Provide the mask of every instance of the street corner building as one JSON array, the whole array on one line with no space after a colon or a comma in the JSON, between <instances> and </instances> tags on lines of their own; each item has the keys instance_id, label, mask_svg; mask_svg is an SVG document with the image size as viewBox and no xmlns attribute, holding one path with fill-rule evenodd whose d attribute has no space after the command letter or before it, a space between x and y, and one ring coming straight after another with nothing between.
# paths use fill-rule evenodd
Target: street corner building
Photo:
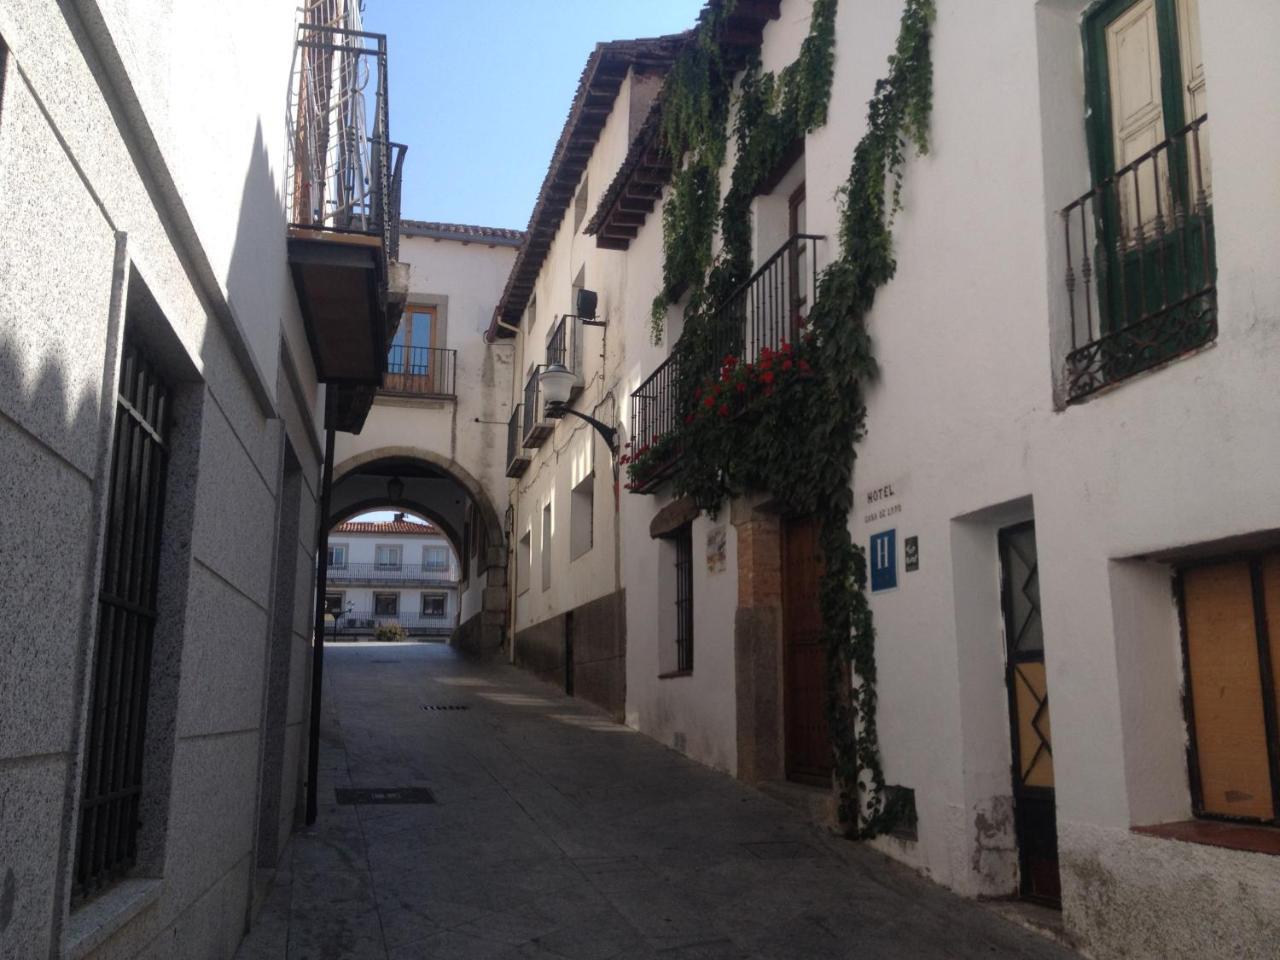
<instances>
[{"instance_id":1,"label":"street corner building","mask_svg":"<svg viewBox=\"0 0 1280 960\"><path fill-rule=\"evenodd\" d=\"M510 657L685 755L795 802L966 897L1019 898L1058 911L1063 936L1095 957L1273 957L1280 878L1280 754L1275 622L1280 603L1280 512L1273 479L1280 457L1277 332L1280 280L1270 256L1280 235L1280 182L1258 153L1280 147L1274 112L1280 72L1256 38L1280 27L1272 4L1150 0L860 4L787 0L709 5L687 35L598 44L586 66L489 332L515 349L508 441ZM798 486L840 461L852 464L845 488ZM826 701L871 711L833 731ZM882 228L893 260L880 269L867 233ZM832 630L829 614L853 610L854 642ZM840 298L874 273L867 299ZM852 658L832 668L832 644Z\"/></svg>"},{"instance_id":2,"label":"street corner building","mask_svg":"<svg viewBox=\"0 0 1280 960\"><path fill-rule=\"evenodd\" d=\"M357 4L343 0L259 3L236 16L185 5L21 2L0 8L0 558L0 957L231 957L305 805L318 523L335 433L359 430L371 406L407 291L407 268L396 259L401 148L387 127L385 39L363 29Z\"/></svg>"}]
</instances>

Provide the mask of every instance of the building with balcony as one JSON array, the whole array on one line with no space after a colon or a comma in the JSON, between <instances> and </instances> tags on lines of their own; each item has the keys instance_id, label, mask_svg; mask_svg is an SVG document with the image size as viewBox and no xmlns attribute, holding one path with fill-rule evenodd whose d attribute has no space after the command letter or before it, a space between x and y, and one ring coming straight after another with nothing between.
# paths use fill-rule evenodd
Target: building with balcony
<instances>
[{"instance_id":1,"label":"building with balcony","mask_svg":"<svg viewBox=\"0 0 1280 960\"><path fill-rule=\"evenodd\" d=\"M454 642L470 650L497 651L506 638L506 536L503 519L508 462L504 458L506 431L511 417L512 349L508 344L491 345L484 340L495 303L525 234L519 230L407 219L400 220L399 255L411 270L402 319L388 347L386 369L359 434L340 434L336 441L333 493L327 515L327 530L369 510L405 510L427 519L448 541L458 564Z\"/></svg>"},{"instance_id":2,"label":"building with balcony","mask_svg":"<svg viewBox=\"0 0 1280 960\"><path fill-rule=\"evenodd\" d=\"M1059 910L1068 935L1095 956L1264 956L1271 948L1263 916L1275 898L1280 746L1268 611L1275 603L1279 519L1270 478L1280 460L1274 324L1280 291L1266 253L1280 234L1280 193L1260 153L1279 145L1280 129L1258 125L1280 76L1257 37L1280 28L1277 11L1243 0L1209 6L1190 0L1039 0L1010 9L938 3L929 46L933 66L929 154L908 149L891 244L896 269L863 317L880 374L857 385L867 413L850 486L847 531L868 565L865 591L875 632L878 750L899 827L873 844L966 896L1017 897ZM709 307L712 368L680 369L688 291L666 287L662 226L682 163L665 144L663 78L681 50L662 47L667 66L627 60L648 41L602 43L589 61L494 321L493 335L516 340L505 464L511 484L512 655L517 662L617 711L598 686L596 603L614 604L616 647L626 664L621 712L630 725L705 763L751 782L829 791L834 777L821 602L824 579L823 533L815 517L787 512L768 491L732 485L713 510L680 494L700 388L730 365L759 365L798 346L829 267L843 256L840 196L905 5L835 4L833 74L826 117L776 156L749 196L750 265ZM712 3L687 44L713 44L734 75L753 62L776 76L799 57L820 3ZM583 388L567 405L617 428L628 465L608 471L629 489L617 498L588 479L605 473L606 444L575 416L547 416L539 368L561 356L558 325L577 316L575 286L596 291L603 329L585 328ZM738 145L729 135L718 197L729 189ZM604 529L614 538L616 568L595 560ZM656 294L671 301L655 339L650 320ZM653 97L636 100L636 76L653 75ZM588 515L594 543L581 554Z\"/></svg>"},{"instance_id":3,"label":"building with balcony","mask_svg":"<svg viewBox=\"0 0 1280 960\"><path fill-rule=\"evenodd\" d=\"M555 364L571 373L570 405L578 411L613 424L624 414L628 380L625 328L634 320L623 311L623 254L600 247L585 231L589 217L626 154L633 132L649 111L683 36L599 43L588 60L533 211L525 240L518 252L488 329L494 349L514 349L506 451L512 560L509 570L510 655L519 664L622 717L625 711L627 639L618 486L613 453L585 421L571 417L558 419L546 403L540 374ZM590 290L599 298L591 311L578 294Z\"/></svg>"},{"instance_id":4,"label":"building with balcony","mask_svg":"<svg viewBox=\"0 0 1280 960\"><path fill-rule=\"evenodd\" d=\"M433 524L412 520L400 511L389 521L352 520L331 528L328 545L328 568L325 601L327 625L331 636L360 639L374 636L380 626L398 624L408 637L449 638L458 622L458 590L459 566L449 541Z\"/></svg>"},{"instance_id":5,"label":"building with balcony","mask_svg":"<svg viewBox=\"0 0 1280 960\"><path fill-rule=\"evenodd\" d=\"M324 512L334 433L359 428L380 379L404 299L405 271L395 262L398 152L387 127L385 38L364 30L355 0L269 0L233 16L190 5L6 3L0 10L0 510L0 732L0 957L232 957L295 825L314 812L315 768L309 731L318 512Z\"/></svg>"}]
</instances>

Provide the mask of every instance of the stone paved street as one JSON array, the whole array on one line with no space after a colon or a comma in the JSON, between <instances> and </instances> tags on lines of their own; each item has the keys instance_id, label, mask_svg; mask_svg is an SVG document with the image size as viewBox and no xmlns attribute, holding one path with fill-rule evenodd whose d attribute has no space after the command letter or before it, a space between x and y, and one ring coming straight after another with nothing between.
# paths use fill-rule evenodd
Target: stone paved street
<instances>
[{"instance_id":1,"label":"stone paved street","mask_svg":"<svg viewBox=\"0 0 1280 960\"><path fill-rule=\"evenodd\" d=\"M297 835L258 923L238 954L240 960L555 958L574 960L727 960L731 958L1067 958L1074 955L979 904L957 898L871 851L822 834L788 806L670 751L506 665L476 666L442 645L331 646L326 656L320 822ZM438 801L432 805L338 806L335 787L429 787ZM424 710L422 706L467 706L464 710Z\"/></svg>"}]
</instances>

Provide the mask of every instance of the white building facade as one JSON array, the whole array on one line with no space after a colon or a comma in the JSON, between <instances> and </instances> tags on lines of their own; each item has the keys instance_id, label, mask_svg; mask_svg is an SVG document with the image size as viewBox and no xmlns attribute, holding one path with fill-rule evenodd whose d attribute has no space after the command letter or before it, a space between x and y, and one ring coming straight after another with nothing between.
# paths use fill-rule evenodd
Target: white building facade
<instances>
[{"instance_id":1,"label":"white building facade","mask_svg":"<svg viewBox=\"0 0 1280 960\"><path fill-rule=\"evenodd\" d=\"M909 153L892 243L897 269L866 318L881 376L865 386L866 436L859 444L848 531L868 556L877 671L879 749L886 779L915 821L876 845L960 893L1060 903L1069 935L1096 957L1262 957L1274 952L1280 761L1271 609L1280 608L1280 515L1270 478L1279 459L1276 339L1280 278L1267 259L1280 231L1280 182L1259 158L1280 145L1273 104L1280 73L1258 38L1276 33L1280 12L1260 2L1027 0L1023 3L938 4L930 46L933 67L929 154ZM811 519L784 515L749 489L709 513L672 494L673 463L618 499L619 575L597 562L575 568L574 495L589 469L604 474L605 443L572 416L524 431L511 495L514 658L553 678L577 650L580 603L621 591L625 625L625 721L705 763L753 782L830 783L831 763L815 658L821 557ZM596 292L603 329L584 327L584 389L570 404L615 426L632 451L653 444L686 410L652 414L665 402L664 364L682 332L681 300L668 312L661 344L650 339L650 305L662 286L664 205L670 202L670 159L653 149L661 115L594 83L592 59L538 203L559 215L535 218L494 320L496 335L515 334L519 381L547 361L548 332L574 309L573 280ZM805 312L803 281L839 258L839 196L904 6L843 3L835 9L835 60L827 120L793 146L751 201L753 284L788 283L786 310ZM811 25L812 3L787 0L734 13L735 43L756 31L761 69L776 73L797 59ZM731 137L719 188L726 191L736 154ZM592 108L608 111L595 131L579 133Z\"/></svg>"},{"instance_id":2,"label":"white building facade","mask_svg":"<svg viewBox=\"0 0 1280 960\"><path fill-rule=\"evenodd\" d=\"M408 518L399 512L390 521L348 520L329 531L326 605L330 636L360 638L375 636L379 627L397 623L409 637L449 638L459 621L458 587L459 566L448 539L433 525Z\"/></svg>"},{"instance_id":3,"label":"white building facade","mask_svg":"<svg viewBox=\"0 0 1280 960\"><path fill-rule=\"evenodd\" d=\"M387 356L387 370L360 433L338 435L335 452L334 485L329 515L331 528L362 512L380 509L407 510L425 518L447 539L458 562L455 643L470 650L495 652L506 636L506 559L503 514L505 506L504 454L508 419L512 347L487 345L483 335L524 233L515 230L405 219L401 221L399 257L411 270L403 317Z\"/></svg>"}]
</instances>

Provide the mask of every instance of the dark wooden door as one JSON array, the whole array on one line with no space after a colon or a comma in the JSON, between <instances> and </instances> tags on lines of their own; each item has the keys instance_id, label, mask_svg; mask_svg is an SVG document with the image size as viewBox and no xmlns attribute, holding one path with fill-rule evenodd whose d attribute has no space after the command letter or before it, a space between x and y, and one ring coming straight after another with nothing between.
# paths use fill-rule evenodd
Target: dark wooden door
<instances>
[{"instance_id":1,"label":"dark wooden door","mask_svg":"<svg viewBox=\"0 0 1280 960\"><path fill-rule=\"evenodd\" d=\"M1034 523L1029 522L1000 530L999 543L1002 579L1002 601L1006 647L1006 671L1012 739L1012 774L1015 818L1020 864L1020 892L1024 898L1056 906L1061 900L1056 828L1055 784L1048 694L1038 580L1038 560Z\"/></svg>"},{"instance_id":2,"label":"dark wooden door","mask_svg":"<svg viewBox=\"0 0 1280 960\"><path fill-rule=\"evenodd\" d=\"M788 779L827 786L831 783L832 747L825 711L826 683L826 657L822 639L822 620L819 599L819 587L822 569L817 520L811 517L784 521L782 527L782 585L785 688L784 692L786 771Z\"/></svg>"}]
</instances>

